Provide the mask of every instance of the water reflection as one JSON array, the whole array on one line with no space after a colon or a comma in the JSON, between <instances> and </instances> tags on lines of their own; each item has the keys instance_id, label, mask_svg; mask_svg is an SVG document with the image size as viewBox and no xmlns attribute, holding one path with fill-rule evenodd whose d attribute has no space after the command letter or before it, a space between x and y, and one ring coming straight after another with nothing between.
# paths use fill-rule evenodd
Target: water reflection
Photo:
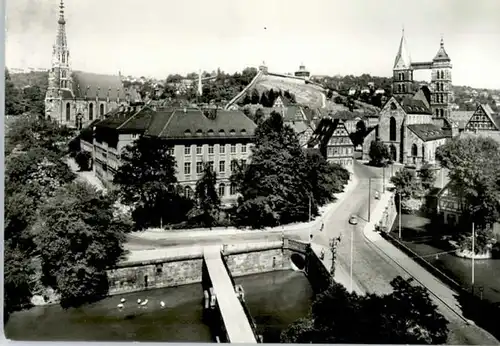
<instances>
[{"instance_id":1,"label":"water reflection","mask_svg":"<svg viewBox=\"0 0 500 346\"><path fill-rule=\"evenodd\" d=\"M171 288L153 290L112 297L91 305L76 309L64 310L58 306L36 307L32 309L15 313L10 317L5 329L7 338L16 340L63 341L168 341L212 342L212 338L209 328L202 322L202 289L200 283ZM291 271L279 271L236 278L236 282L243 285L248 306L266 342L279 342L279 334L288 324L307 314L313 294L307 279L303 274ZM137 299L148 299L147 308L137 306ZM123 310L118 309L117 305L122 297L126 299ZM165 308L160 307L160 301L165 301Z\"/></svg>"}]
</instances>

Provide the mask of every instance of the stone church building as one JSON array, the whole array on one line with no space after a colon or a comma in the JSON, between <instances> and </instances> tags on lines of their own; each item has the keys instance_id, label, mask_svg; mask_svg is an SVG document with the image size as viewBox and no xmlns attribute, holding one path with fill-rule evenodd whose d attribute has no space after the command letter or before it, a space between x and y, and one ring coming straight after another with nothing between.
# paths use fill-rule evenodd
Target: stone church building
<instances>
[{"instance_id":1,"label":"stone church building","mask_svg":"<svg viewBox=\"0 0 500 346\"><path fill-rule=\"evenodd\" d=\"M369 160L369 149L372 141L379 140L388 148L391 158L395 162L419 166L424 163L435 164L435 154L437 147L445 143L446 139L458 134L458 125L449 120L452 100L451 79L451 60L445 50L443 40L441 39L440 47L432 62L411 62L410 56L406 47L406 41L403 32L393 70L393 95L382 108L379 114L378 123L366 136L363 146L363 159ZM417 90L413 77L413 70L431 69L431 81L429 85L420 86Z\"/></svg>"},{"instance_id":2,"label":"stone church building","mask_svg":"<svg viewBox=\"0 0 500 346\"><path fill-rule=\"evenodd\" d=\"M70 63L70 54L67 42L63 0L61 0L56 41L53 47L51 68L49 72L49 79L48 88L45 99L45 116L67 126L80 129L94 120L103 118L105 114L121 105L125 105L135 102L140 101L140 97L134 89L130 90L124 89L120 75L108 75L96 74L78 71L72 71Z\"/></svg>"}]
</instances>

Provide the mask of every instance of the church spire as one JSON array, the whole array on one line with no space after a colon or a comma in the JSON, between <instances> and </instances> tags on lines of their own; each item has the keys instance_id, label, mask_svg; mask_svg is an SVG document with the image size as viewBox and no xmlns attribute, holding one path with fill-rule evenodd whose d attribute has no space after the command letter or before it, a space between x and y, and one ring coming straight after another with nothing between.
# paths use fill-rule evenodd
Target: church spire
<instances>
[{"instance_id":1,"label":"church spire","mask_svg":"<svg viewBox=\"0 0 500 346\"><path fill-rule=\"evenodd\" d=\"M399 47L398 52L395 59L394 65L394 69L409 69L411 66L411 61L409 53L406 45L406 41L404 33L404 26L402 29L402 34Z\"/></svg>"},{"instance_id":2,"label":"church spire","mask_svg":"<svg viewBox=\"0 0 500 346\"><path fill-rule=\"evenodd\" d=\"M66 22L64 16L64 4L63 0L60 1L59 9L58 30L56 40L56 49L62 49L60 50L66 49L67 45L66 33L65 26Z\"/></svg>"},{"instance_id":3,"label":"church spire","mask_svg":"<svg viewBox=\"0 0 500 346\"><path fill-rule=\"evenodd\" d=\"M448 55L444 47L444 42L443 35L441 35L440 46L440 47L436 55L433 60L433 61L450 62L451 60Z\"/></svg>"}]
</instances>

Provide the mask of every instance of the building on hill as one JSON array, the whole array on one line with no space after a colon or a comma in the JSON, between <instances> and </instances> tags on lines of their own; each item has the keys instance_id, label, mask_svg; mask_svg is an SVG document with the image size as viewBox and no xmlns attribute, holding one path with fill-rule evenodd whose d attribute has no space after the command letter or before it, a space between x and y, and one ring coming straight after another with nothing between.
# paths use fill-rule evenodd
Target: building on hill
<instances>
[{"instance_id":1,"label":"building on hill","mask_svg":"<svg viewBox=\"0 0 500 346\"><path fill-rule=\"evenodd\" d=\"M440 46L437 53L431 62L412 62L406 44L406 40L403 32L393 68L393 94L399 101L403 98L411 97L418 90L413 90L415 83L413 77L414 70L431 70L430 97L429 101L434 123L441 127L445 126L444 119L449 118L451 109L452 97L452 67L451 60L444 47L444 42L441 38Z\"/></svg>"},{"instance_id":2,"label":"building on hill","mask_svg":"<svg viewBox=\"0 0 500 346\"><path fill-rule=\"evenodd\" d=\"M134 107L127 107L123 106L115 110L104 119L95 125L94 136L94 171L106 186L111 186L115 172L121 164L120 155L123 149L141 136L156 137L166 141L171 147L170 151L176 160L178 181L185 189L185 193L190 196L194 194L196 183L202 174L204 162L209 163L214 169L217 174L217 187L223 203L230 204L236 201L236 188L230 182L230 176L236 168L236 163L245 164L249 163L254 137L255 123L239 111L233 111L214 109L203 111L196 108L154 108L148 105Z\"/></svg>"},{"instance_id":3,"label":"building on hill","mask_svg":"<svg viewBox=\"0 0 500 346\"><path fill-rule=\"evenodd\" d=\"M52 65L49 71L49 81L45 101L45 111L46 117L54 120L63 125L80 129L88 123L96 119L102 118L105 114L121 105L125 105L136 101L140 101L140 97L135 91L124 88L119 75L103 75L71 70L70 62L70 54L67 42L64 13L64 7L63 0L61 0L57 34L52 53Z\"/></svg>"},{"instance_id":4,"label":"building on hill","mask_svg":"<svg viewBox=\"0 0 500 346\"><path fill-rule=\"evenodd\" d=\"M445 143L446 139L451 137L452 133L434 124L432 120L432 112L425 102L417 98L404 98L399 101L393 95L380 111L378 125L372 128L365 138L363 146L363 160L369 160L369 150L372 141L379 140L387 146L392 160L404 164L421 165L424 163L436 164L435 153L437 148Z\"/></svg>"},{"instance_id":5,"label":"building on hill","mask_svg":"<svg viewBox=\"0 0 500 346\"><path fill-rule=\"evenodd\" d=\"M316 128L308 144L308 148L318 148L327 161L331 163L335 163L340 165L352 173L353 172L354 154L354 146L351 140L342 120L334 115L323 117Z\"/></svg>"},{"instance_id":6,"label":"building on hill","mask_svg":"<svg viewBox=\"0 0 500 346\"><path fill-rule=\"evenodd\" d=\"M299 66L299 70L297 70L294 74L295 78L296 77L304 78L305 80L309 80L311 75L311 74L306 68L304 64L302 64Z\"/></svg>"}]
</instances>

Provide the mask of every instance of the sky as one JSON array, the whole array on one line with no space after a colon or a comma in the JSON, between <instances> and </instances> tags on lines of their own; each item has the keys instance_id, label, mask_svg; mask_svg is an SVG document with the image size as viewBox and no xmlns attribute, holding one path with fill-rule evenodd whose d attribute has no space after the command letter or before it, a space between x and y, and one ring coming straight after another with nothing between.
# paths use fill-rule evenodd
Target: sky
<instances>
[{"instance_id":1,"label":"sky","mask_svg":"<svg viewBox=\"0 0 500 346\"><path fill-rule=\"evenodd\" d=\"M500 0L341 0L101 0L65 0L66 30L72 68L88 72L131 75L164 78L170 74L195 72L201 69L210 72L219 68L223 71L233 73L249 66L257 67L264 61L272 72L283 73L294 72L303 62L313 75L360 75L365 73L377 76L392 76L392 70L403 27L412 61L431 61L439 49L440 40L443 35L446 50L453 62L453 85L467 85L478 88L500 88ZM6 65L11 68L50 67L52 48L56 38L59 0L6 0ZM430 71L419 71L414 75L417 80L430 80Z\"/></svg>"}]
</instances>

